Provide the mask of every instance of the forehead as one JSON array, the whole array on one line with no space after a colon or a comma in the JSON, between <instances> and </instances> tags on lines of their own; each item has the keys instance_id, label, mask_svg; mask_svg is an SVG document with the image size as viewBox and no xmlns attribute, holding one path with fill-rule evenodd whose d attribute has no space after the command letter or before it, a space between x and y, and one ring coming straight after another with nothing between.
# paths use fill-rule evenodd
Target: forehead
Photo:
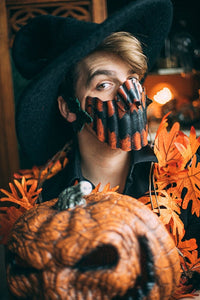
<instances>
[{"instance_id":1,"label":"forehead","mask_svg":"<svg viewBox=\"0 0 200 300\"><path fill-rule=\"evenodd\" d=\"M117 60L117 62L122 61L122 60L117 54L104 51L97 51L93 53L92 53L85 58L83 59L83 63L89 67L91 67L97 65L101 64L100 65L108 63L108 62L113 63Z\"/></svg>"},{"instance_id":2,"label":"forehead","mask_svg":"<svg viewBox=\"0 0 200 300\"><path fill-rule=\"evenodd\" d=\"M85 58L79 63L78 67L79 75L81 71L82 72L86 75L91 75L98 71L99 70L106 70L116 72L121 71L129 73L131 69L130 65L121 58L116 54L111 53L103 51L99 51L93 53L89 55ZM99 75L98 72L97 75Z\"/></svg>"}]
</instances>

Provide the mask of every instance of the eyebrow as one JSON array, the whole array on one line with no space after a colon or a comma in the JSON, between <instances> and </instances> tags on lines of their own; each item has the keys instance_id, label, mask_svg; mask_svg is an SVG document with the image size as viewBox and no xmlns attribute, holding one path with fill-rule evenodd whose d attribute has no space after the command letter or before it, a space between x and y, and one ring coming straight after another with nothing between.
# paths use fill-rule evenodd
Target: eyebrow
<instances>
[{"instance_id":1,"label":"eyebrow","mask_svg":"<svg viewBox=\"0 0 200 300\"><path fill-rule=\"evenodd\" d=\"M92 73L93 72L89 72L88 79L87 77L86 85L89 86L94 77L98 76L99 75L103 75L112 76L112 77L116 76L116 72L111 70L101 69L100 69L96 70L96 71ZM131 74L135 73L131 68L128 73Z\"/></svg>"}]
</instances>

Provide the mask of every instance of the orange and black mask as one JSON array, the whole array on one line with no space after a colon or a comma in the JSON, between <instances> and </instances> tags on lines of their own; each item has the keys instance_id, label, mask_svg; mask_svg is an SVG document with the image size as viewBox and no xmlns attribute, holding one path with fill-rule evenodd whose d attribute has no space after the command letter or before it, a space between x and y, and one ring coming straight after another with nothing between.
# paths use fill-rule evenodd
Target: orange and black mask
<instances>
[{"instance_id":1,"label":"orange and black mask","mask_svg":"<svg viewBox=\"0 0 200 300\"><path fill-rule=\"evenodd\" d=\"M99 140L108 144L113 149L119 148L125 151L138 150L147 145L148 141L147 139L148 131L146 110L147 106L146 101L146 95L140 83L135 77L124 82L119 88L116 96L114 100L104 101L97 98L87 97L85 111L92 119L90 125L95 132Z\"/></svg>"}]
</instances>

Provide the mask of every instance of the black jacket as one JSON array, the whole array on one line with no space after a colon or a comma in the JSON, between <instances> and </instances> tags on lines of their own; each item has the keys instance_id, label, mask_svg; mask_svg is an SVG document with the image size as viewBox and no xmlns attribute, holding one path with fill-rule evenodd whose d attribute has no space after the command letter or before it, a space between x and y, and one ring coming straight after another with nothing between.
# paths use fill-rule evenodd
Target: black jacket
<instances>
[{"instance_id":1,"label":"black jacket","mask_svg":"<svg viewBox=\"0 0 200 300\"><path fill-rule=\"evenodd\" d=\"M156 157L153 151L150 147L151 146L147 146L138 151L132 151L131 164L125 187L123 194L129 195L135 198L139 198L146 192L149 190L149 174L151 163L157 161ZM53 177L46 181L43 186L42 197L43 201L46 201L55 198L66 188L70 186L74 185L75 181L87 180L87 178L84 178L81 172L80 155L77 149L69 158L69 162L64 169Z\"/></svg>"}]
</instances>

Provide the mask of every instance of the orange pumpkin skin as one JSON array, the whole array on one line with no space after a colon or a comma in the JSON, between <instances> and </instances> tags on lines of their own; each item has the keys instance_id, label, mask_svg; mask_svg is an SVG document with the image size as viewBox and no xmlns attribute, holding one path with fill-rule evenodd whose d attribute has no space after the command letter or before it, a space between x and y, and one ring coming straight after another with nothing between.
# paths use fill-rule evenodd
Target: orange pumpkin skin
<instances>
[{"instance_id":1,"label":"orange pumpkin skin","mask_svg":"<svg viewBox=\"0 0 200 300\"><path fill-rule=\"evenodd\" d=\"M78 299L82 300L97 299L107 300L112 299L137 299L162 300L169 299L179 282L180 274L179 256L173 241L164 226L159 220L157 216L144 205L134 198L113 192L103 193L99 192L85 196L87 204L59 212L55 207L57 199L41 204L25 213L16 223L10 235L8 242L8 251L7 276L9 288L13 296L22 299L61 299L69 300Z\"/></svg>"}]
</instances>

